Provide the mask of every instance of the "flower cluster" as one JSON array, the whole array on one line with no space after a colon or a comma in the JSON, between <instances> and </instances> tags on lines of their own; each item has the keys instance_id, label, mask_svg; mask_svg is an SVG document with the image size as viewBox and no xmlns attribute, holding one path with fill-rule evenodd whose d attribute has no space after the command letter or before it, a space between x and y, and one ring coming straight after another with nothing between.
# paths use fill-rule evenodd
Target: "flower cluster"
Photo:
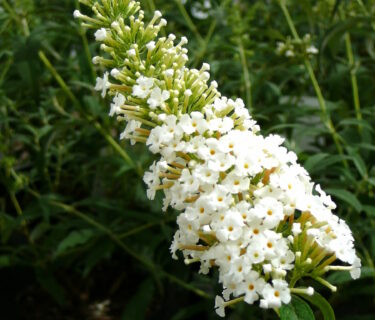
<instances>
[{"instance_id":1,"label":"flower cluster","mask_svg":"<svg viewBox=\"0 0 375 320\"><path fill-rule=\"evenodd\" d=\"M299 59L313 56L318 54L319 50L312 44L312 40L310 34L306 34L302 39L296 40L292 39L288 37L285 42L277 42L276 53L281 56L286 56L284 57L290 58Z\"/></svg>"},{"instance_id":2,"label":"flower cluster","mask_svg":"<svg viewBox=\"0 0 375 320\"><path fill-rule=\"evenodd\" d=\"M293 291L313 295L313 288L295 288L296 283L303 277L309 276L334 291L335 287L322 278L330 270L349 270L353 278L359 278L361 263L355 252L352 233L346 223L331 212L336 206L319 186L313 183L305 169L298 164L296 155L282 146L284 140L276 135L263 136L241 99L233 100L220 95L215 81L209 83L209 65L204 63L200 70L187 68L186 38L176 41L176 36L158 37L159 30L167 24L158 11L146 26L143 21L144 13L135 0L80 0L92 8L95 17L89 17L76 10L74 16L83 20L85 26L97 29L95 36L105 54L92 59L94 63L110 68L111 83L107 72L97 80L96 89L102 92L103 98L108 92L113 98L109 114L128 124L120 137L133 143L145 143L151 152L159 156L143 177L148 187L147 194L152 201L157 191L164 192L164 209L171 207L181 212L177 220L178 228L171 246L172 256L177 259L177 251L182 252L186 264L200 263L200 272L206 274L213 267L218 268L220 282L224 288L222 297L216 297L216 312L223 317L225 307L242 300L250 304L258 303L262 308L277 308L290 302ZM331 265L337 259L347 265Z\"/></svg>"}]
</instances>

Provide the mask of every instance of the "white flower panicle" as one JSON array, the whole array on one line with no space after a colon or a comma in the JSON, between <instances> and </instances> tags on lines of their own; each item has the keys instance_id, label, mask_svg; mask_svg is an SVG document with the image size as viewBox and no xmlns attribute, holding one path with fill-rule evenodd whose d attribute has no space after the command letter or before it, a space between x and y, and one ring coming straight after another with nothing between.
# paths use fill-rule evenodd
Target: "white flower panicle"
<instances>
[{"instance_id":1,"label":"white flower panicle","mask_svg":"<svg viewBox=\"0 0 375 320\"><path fill-rule=\"evenodd\" d=\"M108 68L113 79L109 82L109 73L98 79L96 89L113 97L110 114L128 122L121 138L130 140L132 144L139 142L146 144L151 152L159 156L143 177L148 188L147 195L152 201L157 191L164 192L164 209L171 207L182 212L177 219L178 228L171 246L172 257L177 258L177 251L182 252L186 264L200 263L200 272L206 274L213 266L219 269L219 281L223 286L223 296L216 298L216 312L223 317L227 306L242 300L250 304L258 303L261 308L277 308L290 302L293 291L313 295L313 288L295 288L296 283L303 277L310 277L334 290L333 286L322 278L329 270L349 270L353 278L359 278L361 263L355 252L352 233L345 222L331 212L336 206L318 185L314 185L305 169L298 164L296 155L282 146L283 139L276 135L262 136L241 99L233 100L219 95L216 82L209 83L209 65L204 63L200 70L187 68L186 37L176 41L176 36L158 37L159 31L166 23L157 10L149 23L143 23L144 14L137 1L123 0L80 0L93 8L94 17L88 17L79 12L74 13L75 17L83 20L83 25L96 29L95 38L102 43L103 56L95 59L96 63ZM341 261L342 265L331 265L337 259Z\"/></svg>"}]
</instances>

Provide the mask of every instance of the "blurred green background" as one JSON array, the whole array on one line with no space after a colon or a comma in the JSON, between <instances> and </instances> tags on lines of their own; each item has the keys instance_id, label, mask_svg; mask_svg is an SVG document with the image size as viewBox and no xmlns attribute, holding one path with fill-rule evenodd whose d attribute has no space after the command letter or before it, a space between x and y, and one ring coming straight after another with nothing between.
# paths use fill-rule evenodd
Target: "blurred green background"
<instances>
[{"instance_id":1,"label":"blurred green background","mask_svg":"<svg viewBox=\"0 0 375 320\"><path fill-rule=\"evenodd\" d=\"M109 103L92 90L96 76L103 73L92 66L91 59L99 50L91 32L82 29L72 15L73 10L79 7L78 0L0 0L0 319L86 319L101 320L174 319L217 319L214 309L214 298L221 290L215 273L208 276L199 276L197 266L185 266L182 259L175 261L170 258L169 245L175 229L175 212L162 213L160 198L153 202L147 201L141 175L154 160L143 146L131 147L117 138L124 127L108 117ZM374 198L375 176L375 1L289 0L282 6L279 1L212 0L208 1L142 0L147 18L156 8L162 11L169 23L165 31L189 37L190 67L198 67L205 61L211 63L213 79L218 81L220 90L229 97L242 97L261 126L263 134L276 133L285 137L287 146L298 154L300 161L338 204L337 214L348 221L356 238L356 245L364 267L360 281L351 281L348 274L330 273L329 280L338 286L338 293L332 294L321 288L320 292L332 303L338 320L375 320L375 203ZM228 312L228 319L274 319L276 314L240 303L235 309ZM298 35L292 33L294 24Z\"/></svg>"}]
</instances>

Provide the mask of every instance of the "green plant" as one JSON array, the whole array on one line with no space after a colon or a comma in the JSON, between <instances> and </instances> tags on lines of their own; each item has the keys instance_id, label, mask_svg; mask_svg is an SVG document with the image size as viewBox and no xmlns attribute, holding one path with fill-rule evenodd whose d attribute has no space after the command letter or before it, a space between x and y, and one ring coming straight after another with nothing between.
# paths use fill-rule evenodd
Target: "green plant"
<instances>
[{"instance_id":1,"label":"green plant","mask_svg":"<svg viewBox=\"0 0 375 320\"><path fill-rule=\"evenodd\" d=\"M91 57L97 49L96 44L88 44L85 34L71 19L71 12L79 6L73 1L9 0L1 2L0 78L1 218L1 278L3 291L8 293L3 300L2 316L6 318L47 319L52 318L93 318L97 303L107 299L112 300L107 315L116 318L171 318L212 318L212 298L219 290L215 285L215 278L201 277L180 262L171 261L168 250L174 227L175 214L160 216L161 205L147 203L139 175L152 161L142 147L130 148L116 139L121 129L107 117L107 104L94 95L92 85L96 76L91 64ZM372 319L373 310L374 204L373 128L374 123L373 32L373 10L370 3L336 1L287 1L287 7L299 35L311 34L311 42L319 51L318 55L308 56L345 155L339 156L331 134L321 123L321 109L313 87L300 56L288 58L277 53L277 42L294 41L278 2L251 2L212 1L208 18L199 20L190 15L192 2L181 5L175 1L141 1L149 13L157 7L167 15L169 32L189 37L190 66L199 66L203 59L210 63L212 75L226 96L241 96L247 102L250 96L253 116L260 124L264 133L275 132L287 138L288 147L296 152L313 178L333 195L339 209L338 214L347 220L354 232L363 264L362 280L350 282L346 276L333 273L328 280L339 287L340 294L323 293L333 306L339 319ZM269 319L275 315L238 305L231 313L232 318ZM119 237L132 252L153 262L157 271L162 270L168 274L153 271L129 256L112 240ZM39 49L53 68L48 69L38 54ZM125 150L135 164L131 165L121 150ZM358 120L358 104L362 120ZM208 295L212 296L206 300L200 297ZM60 246L61 254L55 255ZM18 218L17 211L24 214Z\"/></svg>"}]
</instances>

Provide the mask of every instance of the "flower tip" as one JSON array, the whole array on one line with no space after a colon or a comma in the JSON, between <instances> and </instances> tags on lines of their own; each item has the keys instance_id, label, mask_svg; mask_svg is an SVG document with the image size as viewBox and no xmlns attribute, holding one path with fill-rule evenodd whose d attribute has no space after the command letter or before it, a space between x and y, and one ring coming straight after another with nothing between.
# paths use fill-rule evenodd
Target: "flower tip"
<instances>
[{"instance_id":1,"label":"flower tip","mask_svg":"<svg viewBox=\"0 0 375 320\"><path fill-rule=\"evenodd\" d=\"M94 35L95 35L96 42L97 41L103 41L105 40L107 36L107 32L105 28L100 28L102 29L97 30Z\"/></svg>"},{"instance_id":2,"label":"flower tip","mask_svg":"<svg viewBox=\"0 0 375 320\"><path fill-rule=\"evenodd\" d=\"M75 19L76 17L76 19L81 17L82 15L80 11L78 10L74 10L73 15Z\"/></svg>"},{"instance_id":3,"label":"flower tip","mask_svg":"<svg viewBox=\"0 0 375 320\"><path fill-rule=\"evenodd\" d=\"M154 14L155 18L159 18L162 17L162 13L158 10L156 10Z\"/></svg>"},{"instance_id":4,"label":"flower tip","mask_svg":"<svg viewBox=\"0 0 375 320\"><path fill-rule=\"evenodd\" d=\"M116 78L120 73L121 72L117 69L115 68L113 69L112 69L110 74L111 74L112 77Z\"/></svg>"},{"instance_id":5,"label":"flower tip","mask_svg":"<svg viewBox=\"0 0 375 320\"><path fill-rule=\"evenodd\" d=\"M261 299L260 302L260 307L264 309L268 309L269 306L268 305L267 301L265 299Z\"/></svg>"},{"instance_id":6,"label":"flower tip","mask_svg":"<svg viewBox=\"0 0 375 320\"><path fill-rule=\"evenodd\" d=\"M217 314L221 317L225 317L225 302L223 298L219 296L216 296L215 301L215 310Z\"/></svg>"},{"instance_id":7,"label":"flower tip","mask_svg":"<svg viewBox=\"0 0 375 320\"><path fill-rule=\"evenodd\" d=\"M183 36L181 39L181 44L183 45L188 43L188 39L187 38Z\"/></svg>"},{"instance_id":8,"label":"flower tip","mask_svg":"<svg viewBox=\"0 0 375 320\"><path fill-rule=\"evenodd\" d=\"M308 287L306 293L307 295L312 296L314 293L314 288L312 287Z\"/></svg>"},{"instance_id":9,"label":"flower tip","mask_svg":"<svg viewBox=\"0 0 375 320\"><path fill-rule=\"evenodd\" d=\"M99 64L100 60L100 57L98 56L96 56L92 58L92 63L95 65Z\"/></svg>"},{"instance_id":10,"label":"flower tip","mask_svg":"<svg viewBox=\"0 0 375 320\"><path fill-rule=\"evenodd\" d=\"M135 49L131 49L127 51L128 56L132 57L136 56L136 52Z\"/></svg>"},{"instance_id":11,"label":"flower tip","mask_svg":"<svg viewBox=\"0 0 375 320\"><path fill-rule=\"evenodd\" d=\"M115 21L111 23L111 27L115 29L119 27L119 23L116 21Z\"/></svg>"}]
</instances>

